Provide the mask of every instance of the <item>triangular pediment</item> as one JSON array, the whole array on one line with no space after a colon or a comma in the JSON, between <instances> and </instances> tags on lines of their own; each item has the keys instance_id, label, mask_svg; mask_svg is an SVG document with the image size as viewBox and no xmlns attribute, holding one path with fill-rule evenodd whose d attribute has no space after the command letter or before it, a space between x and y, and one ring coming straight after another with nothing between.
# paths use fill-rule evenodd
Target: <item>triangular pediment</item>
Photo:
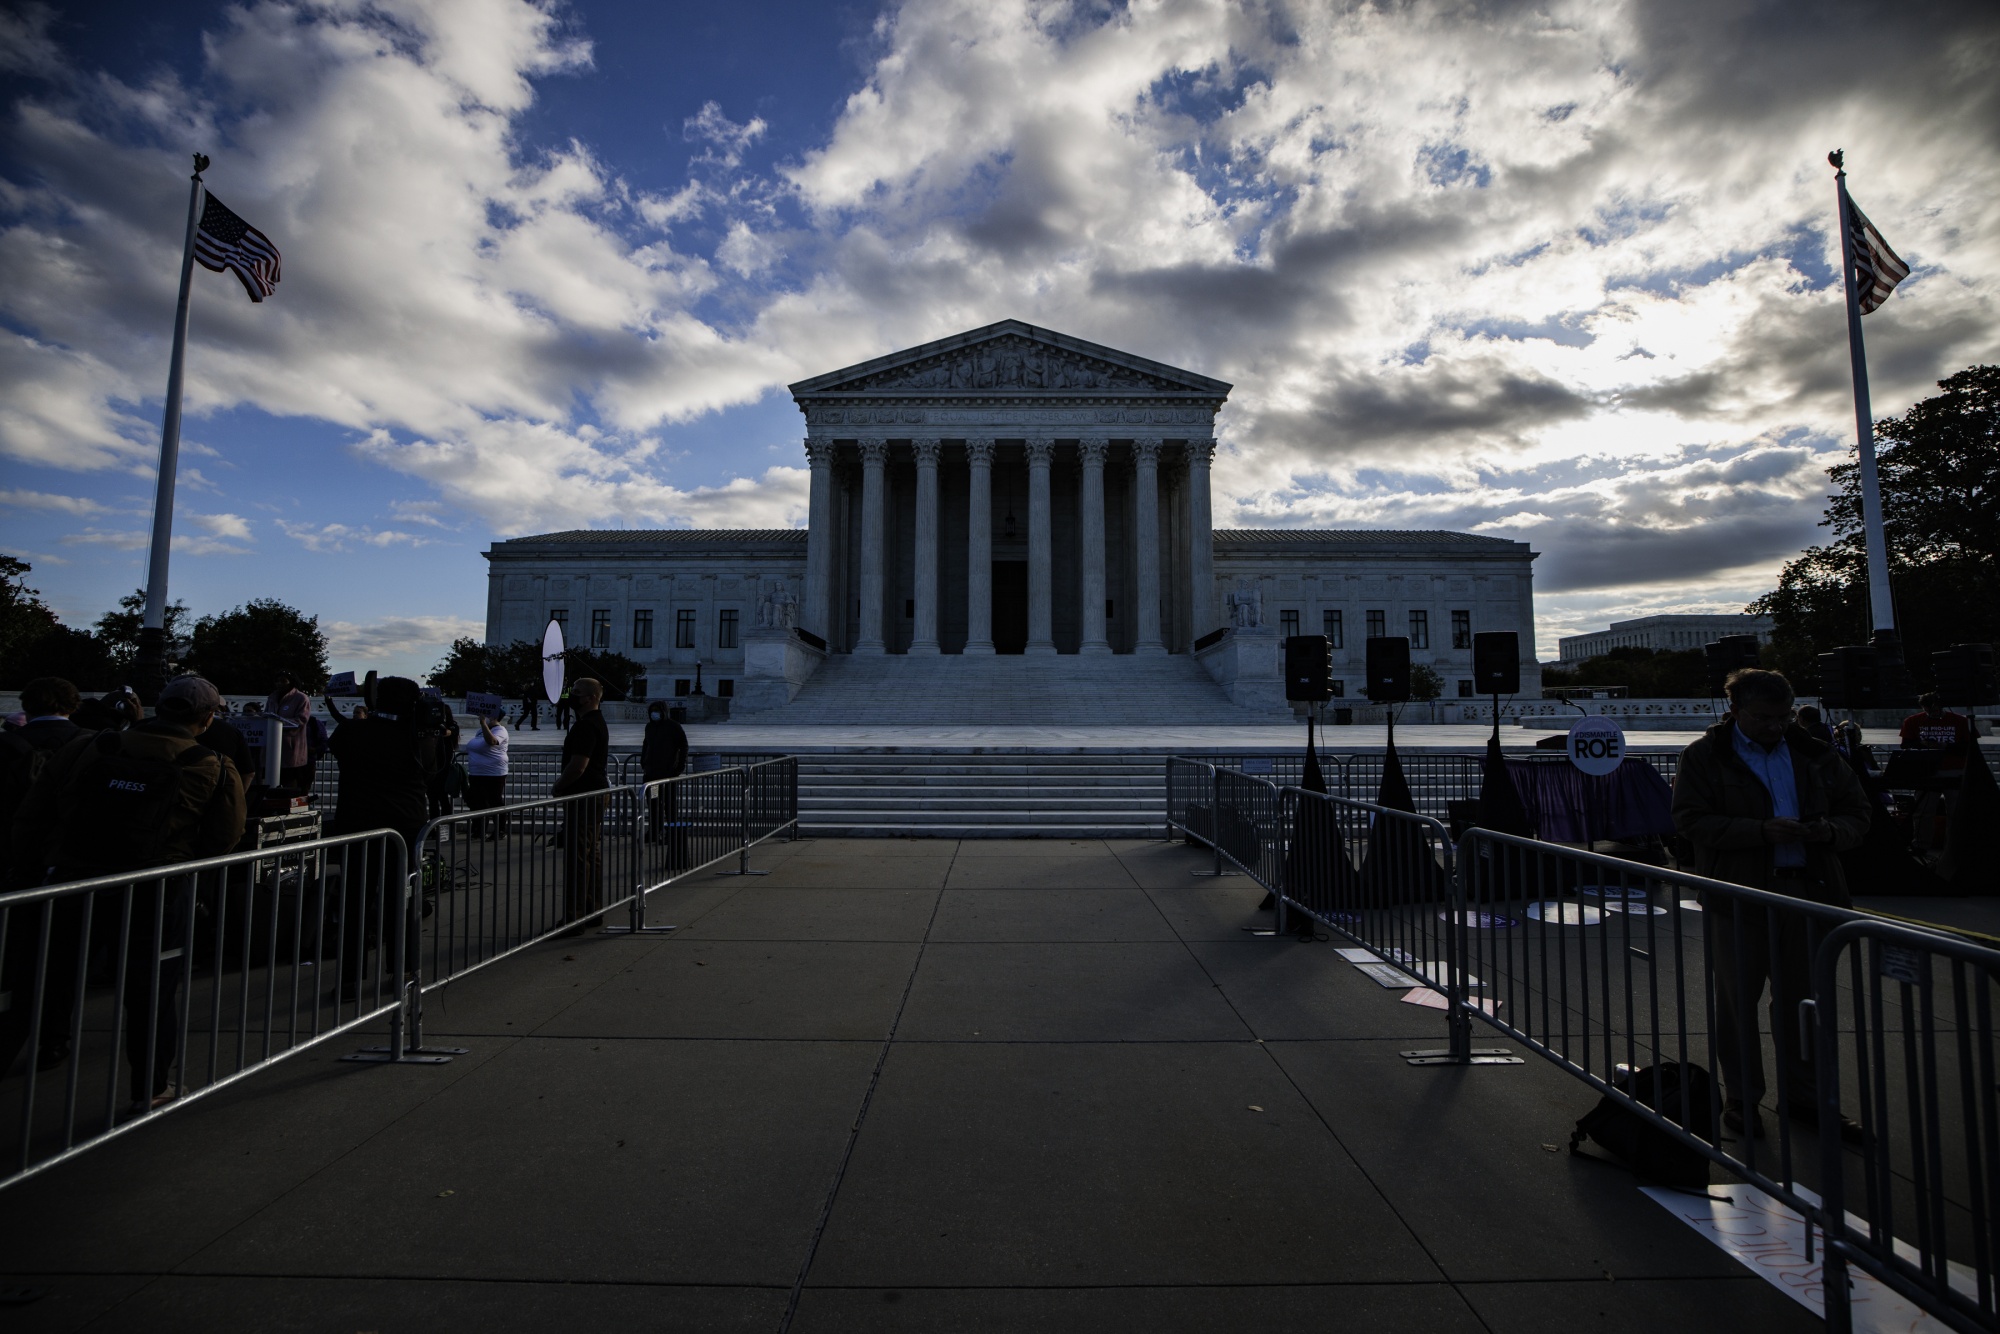
<instances>
[{"instance_id":1,"label":"triangular pediment","mask_svg":"<svg viewBox=\"0 0 2000 1334\"><path fill-rule=\"evenodd\" d=\"M788 386L796 399L832 395L888 393L897 395L976 394L1167 393L1225 397L1233 386L1224 382L1017 321L1009 320L834 371Z\"/></svg>"}]
</instances>

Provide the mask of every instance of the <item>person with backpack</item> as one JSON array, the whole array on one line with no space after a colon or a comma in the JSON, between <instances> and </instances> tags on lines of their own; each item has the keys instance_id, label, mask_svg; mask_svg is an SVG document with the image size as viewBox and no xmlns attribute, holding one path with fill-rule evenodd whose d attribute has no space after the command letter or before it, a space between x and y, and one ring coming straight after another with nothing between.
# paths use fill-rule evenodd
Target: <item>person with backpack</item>
<instances>
[{"instance_id":1,"label":"person with backpack","mask_svg":"<svg viewBox=\"0 0 2000 1334\"><path fill-rule=\"evenodd\" d=\"M654 700L648 703L641 753L642 783L649 784L680 776L686 769L689 751L688 738L682 725L672 718L666 700ZM657 842L667 827L674 824L677 813L678 785L668 785L651 792L648 804L648 837ZM676 846L677 853L685 844L683 839Z\"/></svg>"},{"instance_id":2,"label":"person with backpack","mask_svg":"<svg viewBox=\"0 0 2000 1334\"><path fill-rule=\"evenodd\" d=\"M1838 853L1858 846L1869 831L1872 805L1851 767L1834 747L1813 738L1795 723L1794 689L1779 672L1752 668L1732 672L1724 686L1731 711L1682 752L1673 787L1672 815L1677 831L1694 847L1693 871L1704 876L1814 903L1852 907ZM1815 1124L1819 1110L1812 1056L1798 1044L1798 1004L1812 996L1812 942L1807 916L1724 900L1702 905L1713 956L1716 997L1711 1031L1724 1094L1723 1124L1738 1134L1761 1138L1764 1132L1758 1109L1766 1091L1759 1010L1769 987L1772 1037L1790 1118ZM1861 1128L1844 1116L1837 1132L1852 1140Z\"/></svg>"},{"instance_id":3,"label":"person with backpack","mask_svg":"<svg viewBox=\"0 0 2000 1334\"><path fill-rule=\"evenodd\" d=\"M24 722L0 735L0 874L12 863L8 850L14 818L56 752L84 733L70 719L81 701L79 691L66 679L45 676L29 682L22 692ZM17 1001L0 1013L0 1076L4 1076L26 1040L32 1010L30 981L36 969L42 919L50 905L34 904L11 911L4 922L6 941L4 962L0 962L0 992L11 992ZM68 1023L49 1006L44 1013L37 1068L54 1069L67 1056ZM51 944L69 943L72 959L81 919L81 901L59 901L53 907L56 916L51 925ZM32 887L8 874L0 889Z\"/></svg>"},{"instance_id":4,"label":"person with backpack","mask_svg":"<svg viewBox=\"0 0 2000 1334\"><path fill-rule=\"evenodd\" d=\"M427 818L426 770L418 758L426 701L414 679L387 676L379 681L365 717L360 707L332 733L328 746L338 766L339 782L331 833L342 836L389 828L401 835L414 865L419 853L419 836ZM342 895L343 964L339 1000L358 1000L367 954L377 947L387 912L398 891L383 878L386 869L358 856L353 863L367 870ZM412 935L406 952L413 956L417 945ZM384 988L385 1000L394 992Z\"/></svg>"},{"instance_id":5,"label":"person with backpack","mask_svg":"<svg viewBox=\"0 0 2000 1334\"><path fill-rule=\"evenodd\" d=\"M199 743L222 701L212 682L186 675L164 686L154 716L126 728L76 736L51 759L14 818L10 851L14 876L30 884L60 883L114 875L126 875L227 853L238 845L246 820L244 789L231 761ZM186 953L164 958L187 929L193 909L195 877L182 875L135 882L130 888L99 891L104 922L125 922L125 1054L131 1071L134 1111L144 1112L179 1096L173 1077L179 1050L178 994L193 959ZM74 948L50 951L43 1004L67 1017L78 1000Z\"/></svg>"},{"instance_id":6,"label":"person with backpack","mask_svg":"<svg viewBox=\"0 0 2000 1334\"><path fill-rule=\"evenodd\" d=\"M602 891L602 825L606 802L600 795L564 803L564 841L565 935L581 934L599 914ZM564 797L598 793L608 788L608 728L599 709L604 689L596 679L584 677L563 693L566 700L573 697L580 712L563 745L563 769L551 791L551 796Z\"/></svg>"}]
</instances>

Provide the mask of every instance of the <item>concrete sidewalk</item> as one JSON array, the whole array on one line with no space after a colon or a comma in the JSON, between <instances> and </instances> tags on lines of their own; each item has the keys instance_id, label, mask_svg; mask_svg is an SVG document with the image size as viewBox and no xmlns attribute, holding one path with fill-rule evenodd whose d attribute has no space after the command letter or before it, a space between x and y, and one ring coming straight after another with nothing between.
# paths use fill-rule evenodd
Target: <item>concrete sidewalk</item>
<instances>
[{"instance_id":1,"label":"concrete sidewalk","mask_svg":"<svg viewBox=\"0 0 2000 1334\"><path fill-rule=\"evenodd\" d=\"M971 1330L1562 1330L1817 1329L1820 1323L1644 1198L1623 1169L1553 1151L1595 1098L1546 1063L1464 1069L1406 1066L1397 1051L1442 1040L1442 1017L1379 988L1321 945L1250 937L1259 892L1244 879L1198 880L1204 854L1160 843L869 840L767 845L754 856L767 878L704 877L654 896L652 919L682 925L672 937L557 940L467 978L427 1003L428 1038L473 1048L448 1066L383 1067L340 1062L345 1045L313 1052L0 1194L0 1287L44 1286L45 1296L0 1310L6 1330Z\"/></svg>"}]
</instances>

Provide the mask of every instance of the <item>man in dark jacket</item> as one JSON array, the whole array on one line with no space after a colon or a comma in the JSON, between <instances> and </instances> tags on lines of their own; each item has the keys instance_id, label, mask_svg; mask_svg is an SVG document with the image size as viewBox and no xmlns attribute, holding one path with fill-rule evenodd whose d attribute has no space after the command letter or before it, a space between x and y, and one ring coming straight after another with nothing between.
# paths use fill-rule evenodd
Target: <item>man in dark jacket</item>
<instances>
[{"instance_id":1,"label":"man in dark jacket","mask_svg":"<svg viewBox=\"0 0 2000 1334\"><path fill-rule=\"evenodd\" d=\"M1733 673L1725 686L1731 713L1682 753L1674 787L1673 814L1676 829L1694 846L1694 871L1704 876L1821 904L1852 906L1836 852L1858 847L1870 826L1871 804L1849 765L1836 749L1809 736L1794 724L1792 687L1780 673L1751 668ZM1810 997L1812 951L1818 935L1805 914L1779 911L1713 894L1704 904L1718 992L1712 1030L1725 1094L1724 1123L1737 1133L1762 1134L1756 1110L1766 1090L1757 1015L1767 983L1772 987L1772 1024L1788 1114L1808 1122L1818 1115L1813 1067L1797 1044L1799 1002Z\"/></svg>"},{"instance_id":2,"label":"man in dark jacket","mask_svg":"<svg viewBox=\"0 0 2000 1334\"><path fill-rule=\"evenodd\" d=\"M684 728L671 717L667 703L663 699L649 702L641 750L642 782L649 784L680 776L686 769L689 746ZM657 842L676 821L678 805L678 785L669 785L651 792L648 801L648 837ZM673 838L672 869L681 869L680 855L685 852L686 838Z\"/></svg>"},{"instance_id":3,"label":"man in dark jacket","mask_svg":"<svg viewBox=\"0 0 2000 1334\"><path fill-rule=\"evenodd\" d=\"M573 701L578 713L561 750L564 767L550 795L579 798L564 805L564 921L570 925L566 935L579 934L598 918L602 897L602 857L601 834L607 803L600 797L580 795L600 792L608 787L608 728L600 709L604 688L596 679L587 677L575 681L564 693L565 700Z\"/></svg>"},{"instance_id":4,"label":"man in dark jacket","mask_svg":"<svg viewBox=\"0 0 2000 1334\"><path fill-rule=\"evenodd\" d=\"M74 739L53 758L15 817L11 853L15 875L32 883L66 882L139 872L228 853L237 845L245 824L244 791L231 762L197 742L222 704L213 684L189 675L170 682L161 692L156 715L122 731L89 732ZM102 920L129 922L125 990L125 1043L136 1110L158 1106L179 1094L172 1080L179 1039L177 995L192 958L184 949L169 959L159 952L175 949L193 912L194 876L135 881L133 888L100 891ZM77 1000L73 949L59 966L52 957L46 977L45 1005L67 1016Z\"/></svg>"},{"instance_id":5,"label":"man in dark jacket","mask_svg":"<svg viewBox=\"0 0 2000 1334\"><path fill-rule=\"evenodd\" d=\"M403 837L413 870L420 855L419 836L427 818L426 776L419 761L416 725L422 697L415 680L389 676L379 681L369 714L340 723L327 744L338 765L339 781L332 831L336 836L391 828ZM386 987L361 995L366 956L379 942L381 929L397 898L397 888L386 880L387 867L373 861L342 893L344 952L340 999L389 1000L394 993ZM413 958L416 947L413 929L405 955Z\"/></svg>"}]
</instances>

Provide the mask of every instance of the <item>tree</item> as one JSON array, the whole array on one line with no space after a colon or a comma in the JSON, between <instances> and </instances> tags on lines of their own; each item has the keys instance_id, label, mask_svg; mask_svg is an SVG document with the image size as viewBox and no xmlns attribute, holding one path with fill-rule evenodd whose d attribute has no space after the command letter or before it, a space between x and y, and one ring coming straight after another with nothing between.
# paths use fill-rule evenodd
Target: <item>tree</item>
<instances>
[{"instance_id":1,"label":"tree","mask_svg":"<svg viewBox=\"0 0 2000 1334\"><path fill-rule=\"evenodd\" d=\"M1920 683L1929 676L1929 653L1953 643L2000 640L2000 506L2000 366L1973 366L1938 382L1942 392L1876 424L1877 461L1890 575L1906 660ZM1870 627L1858 460L1850 460L1827 470L1836 487L1821 525L1833 529L1834 542L1810 548L1784 566L1777 588L1749 605L1747 612L1772 616L1777 664L1797 679L1810 679L1818 652L1867 641Z\"/></svg>"},{"instance_id":2,"label":"tree","mask_svg":"<svg viewBox=\"0 0 2000 1334\"><path fill-rule=\"evenodd\" d=\"M605 699L612 701L622 701L627 698L634 681L645 674L645 668L635 660L613 651L605 650L594 651L579 647L571 647L564 652L566 679L573 680L586 676L595 678L605 686Z\"/></svg>"},{"instance_id":3,"label":"tree","mask_svg":"<svg viewBox=\"0 0 2000 1334\"><path fill-rule=\"evenodd\" d=\"M1603 654L1571 664L1545 666L1543 670L1544 686L1625 686L1632 697L1664 699L1706 699L1709 689L1705 654L1699 651L1656 651L1646 647L1622 646Z\"/></svg>"},{"instance_id":4,"label":"tree","mask_svg":"<svg viewBox=\"0 0 2000 1334\"><path fill-rule=\"evenodd\" d=\"M226 694L261 694L269 691L279 672L290 673L302 689L312 693L322 688L328 673L326 642L316 619L275 599L254 599L231 611L199 619L194 628L183 668L205 676Z\"/></svg>"},{"instance_id":5,"label":"tree","mask_svg":"<svg viewBox=\"0 0 2000 1334\"><path fill-rule=\"evenodd\" d=\"M7 681L17 684L30 678L22 676L21 658L29 647L58 624L57 616L41 601L39 593L24 582L33 569L29 564L15 557L0 555L0 669Z\"/></svg>"},{"instance_id":6,"label":"tree","mask_svg":"<svg viewBox=\"0 0 2000 1334\"><path fill-rule=\"evenodd\" d=\"M1440 674L1431 665L1418 663L1410 667L1410 684L1411 698L1416 701L1434 701L1442 696L1445 683Z\"/></svg>"},{"instance_id":7,"label":"tree","mask_svg":"<svg viewBox=\"0 0 2000 1334\"><path fill-rule=\"evenodd\" d=\"M538 643L520 639L504 646L487 646L472 638L460 638L453 643L445 658L427 675L426 682L448 696L461 696L469 691L483 691L512 697L530 683L539 683L541 679L541 651Z\"/></svg>"},{"instance_id":8,"label":"tree","mask_svg":"<svg viewBox=\"0 0 2000 1334\"><path fill-rule=\"evenodd\" d=\"M106 647L112 658L115 672L121 681L129 678L136 664L139 638L146 601L145 591L141 589L119 599L119 610L105 613L96 623L96 636ZM165 608L166 651L170 670L180 663L189 650L186 632L188 609L183 601L175 600Z\"/></svg>"},{"instance_id":9,"label":"tree","mask_svg":"<svg viewBox=\"0 0 2000 1334\"><path fill-rule=\"evenodd\" d=\"M21 652L7 678L21 684L39 677L52 676L66 679L85 693L105 692L120 683L111 654L102 641L87 631L57 624L31 643Z\"/></svg>"}]
</instances>

